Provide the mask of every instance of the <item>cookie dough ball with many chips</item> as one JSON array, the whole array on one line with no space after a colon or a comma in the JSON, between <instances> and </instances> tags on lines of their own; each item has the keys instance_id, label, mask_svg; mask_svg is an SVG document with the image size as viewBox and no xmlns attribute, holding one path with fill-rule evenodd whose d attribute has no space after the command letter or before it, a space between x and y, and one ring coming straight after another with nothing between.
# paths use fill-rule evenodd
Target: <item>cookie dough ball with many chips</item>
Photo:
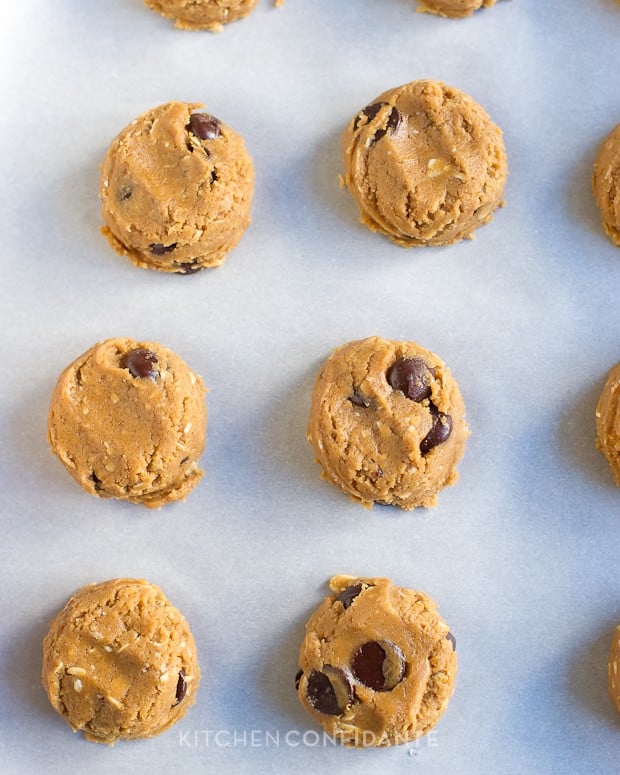
<instances>
[{"instance_id":1,"label":"cookie dough ball with many chips","mask_svg":"<svg viewBox=\"0 0 620 775\"><path fill-rule=\"evenodd\" d=\"M331 593L309 619L299 656L299 670L296 680L299 699L306 710L331 735L346 745L359 747L384 746L406 743L426 733L437 723L452 695L457 668L456 641L448 626L437 612L435 603L423 593L393 585L388 579L336 576L330 582Z\"/></svg>"},{"instance_id":2,"label":"cookie dough ball with many chips","mask_svg":"<svg viewBox=\"0 0 620 775\"><path fill-rule=\"evenodd\" d=\"M460 18L469 16L475 11L483 7L489 7L495 5L496 0L420 0L420 4L418 10L452 18Z\"/></svg>"},{"instance_id":3,"label":"cookie dough ball with many chips","mask_svg":"<svg viewBox=\"0 0 620 775\"><path fill-rule=\"evenodd\" d=\"M53 707L75 731L82 731L86 740L111 744L121 739L135 739L155 736L180 719L194 702L200 679L200 673L193 636L183 615L168 601L159 588L143 580L117 579L87 586L76 593L54 619L43 645L42 683Z\"/></svg>"},{"instance_id":4,"label":"cookie dough ball with many chips","mask_svg":"<svg viewBox=\"0 0 620 775\"><path fill-rule=\"evenodd\" d=\"M175 24L178 28L187 29L204 29L216 32L221 30L224 24L240 19L248 15L256 4L257 0L144 0L146 5L164 16L175 20Z\"/></svg>"},{"instance_id":5,"label":"cookie dough ball with many chips","mask_svg":"<svg viewBox=\"0 0 620 775\"><path fill-rule=\"evenodd\" d=\"M594 167L592 182L594 196L602 217L602 224L606 234L615 245L620 246L620 188L617 183L620 178L620 123L607 137L599 151Z\"/></svg>"},{"instance_id":6,"label":"cookie dough ball with many chips","mask_svg":"<svg viewBox=\"0 0 620 775\"><path fill-rule=\"evenodd\" d=\"M462 398L457 384L447 367L438 356L414 343L387 340L379 337L372 337L359 341L349 342L335 351L322 368L313 390L307 435L325 477L367 508L375 502L395 505L407 510L436 504L436 493L457 479L456 465L462 456L469 432Z\"/></svg>"},{"instance_id":7,"label":"cookie dough ball with many chips","mask_svg":"<svg viewBox=\"0 0 620 775\"><path fill-rule=\"evenodd\" d=\"M105 234L116 251L127 256L139 267L188 275L221 264L230 250L236 246L250 223L254 178L253 164L242 138L236 132L212 115L197 111L199 104L170 102L145 113L135 120L113 140L102 163L100 192Z\"/></svg>"},{"instance_id":8,"label":"cookie dough ball with many chips","mask_svg":"<svg viewBox=\"0 0 620 775\"><path fill-rule=\"evenodd\" d=\"M606 457L617 485L620 486L620 362L610 371L596 409L597 447Z\"/></svg>"},{"instance_id":9,"label":"cookie dough ball with many chips","mask_svg":"<svg viewBox=\"0 0 620 775\"><path fill-rule=\"evenodd\" d=\"M481 106L470 97L457 89L436 81L419 80L385 92L360 111L346 129L343 138L345 173L344 182L359 206L362 222L372 230L384 234L401 246L447 245L471 236L474 230L492 219L493 210L503 205L502 199L507 173L507 162L502 133Z\"/></svg>"},{"instance_id":10,"label":"cookie dough ball with many chips","mask_svg":"<svg viewBox=\"0 0 620 775\"><path fill-rule=\"evenodd\" d=\"M196 485L203 475L197 463L205 444L207 414L202 380L172 351L155 342L139 342L126 338L117 338L98 343L70 364L61 375L52 396L48 419L48 438L51 448L77 482L91 494L105 498L118 498L154 508L184 498Z\"/></svg>"}]
</instances>

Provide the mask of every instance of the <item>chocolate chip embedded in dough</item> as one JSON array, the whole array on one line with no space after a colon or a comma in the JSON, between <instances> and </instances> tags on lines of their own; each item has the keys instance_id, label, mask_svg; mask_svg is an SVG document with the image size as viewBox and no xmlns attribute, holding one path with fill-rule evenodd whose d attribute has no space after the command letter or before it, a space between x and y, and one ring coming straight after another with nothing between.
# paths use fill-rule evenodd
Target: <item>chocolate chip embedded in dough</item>
<instances>
[{"instance_id":1,"label":"chocolate chip embedded in dough","mask_svg":"<svg viewBox=\"0 0 620 775\"><path fill-rule=\"evenodd\" d=\"M177 274L186 275L195 274L206 268L195 260L194 261L184 262L178 265L178 269L176 271Z\"/></svg>"},{"instance_id":2,"label":"chocolate chip embedded in dough","mask_svg":"<svg viewBox=\"0 0 620 775\"><path fill-rule=\"evenodd\" d=\"M371 403L370 399L363 395L359 389L355 389L351 395L348 400L354 405L359 407L368 408Z\"/></svg>"},{"instance_id":3,"label":"chocolate chip embedded in dough","mask_svg":"<svg viewBox=\"0 0 620 775\"><path fill-rule=\"evenodd\" d=\"M146 378L155 379L158 375L158 371L156 367L158 363L157 356L150 350L143 348L137 348L126 353L122 361L123 368L127 368L134 378Z\"/></svg>"},{"instance_id":4,"label":"chocolate chip embedded in dough","mask_svg":"<svg viewBox=\"0 0 620 775\"><path fill-rule=\"evenodd\" d=\"M221 133L221 123L217 118L209 114L203 113L195 113L191 115L188 128L195 136L202 140L213 140L218 138Z\"/></svg>"},{"instance_id":5,"label":"chocolate chip embedded in dough","mask_svg":"<svg viewBox=\"0 0 620 775\"><path fill-rule=\"evenodd\" d=\"M376 116L380 110L386 103L384 102L378 102L369 105L362 109L357 116L354 122L354 131L358 128L362 118L365 117L367 118L367 123L373 120Z\"/></svg>"},{"instance_id":6,"label":"chocolate chip embedded in dough","mask_svg":"<svg viewBox=\"0 0 620 775\"><path fill-rule=\"evenodd\" d=\"M420 452L425 455L437 446L443 443L449 438L452 431L452 419L449 415L439 411L432 403L429 408L432 416L432 425L430 430L420 443Z\"/></svg>"},{"instance_id":7,"label":"chocolate chip embedded in dough","mask_svg":"<svg viewBox=\"0 0 620 775\"><path fill-rule=\"evenodd\" d=\"M118 201L122 202L127 200L131 198L133 194L133 190L131 186L123 186L118 190L117 197Z\"/></svg>"},{"instance_id":8,"label":"chocolate chip embedded in dough","mask_svg":"<svg viewBox=\"0 0 620 775\"><path fill-rule=\"evenodd\" d=\"M403 654L400 648L394 644L386 641L379 642L375 641L369 641L357 649L353 656L351 663L351 669L354 677L362 684L376 691L388 691L394 688L404 677L406 665Z\"/></svg>"},{"instance_id":9,"label":"chocolate chip embedded in dough","mask_svg":"<svg viewBox=\"0 0 620 775\"><path fill-rule=\"evenodd\" d=\"M454 635L450 632L448 632L445 636L447 640L449 640L451 644L454 651L456 650L456 639Z\"/></svg>"},{"instance_id":10,"label":"chocolate chip embedded in dough","mask_svg":"<svg viewBox=\"0 0 620 775\"><path fill-rule=\"evenodd\" d=\"M303 675L303 670L299 669L296 674L295 679L295 689L298 690L299 688L300 681Z\"/></svg>"},{"instance_id":11,"label":"chocolate chip embedded in dough","mask_svg":"<svg viewBox=\"0 0 620 775\"><path fill-rule=\"evenodd\" d=\"M178 679L177 683L175 699L176 699L175 705L177 705L185 698L187 691L187 683L185 673L182 667L179 671Z\"/></svg>"},{"instance_id":12,"label":"chocolate chip embedded in dough","mask_svg":"<svg viewBox=\"0 0 620 775\"><path fill-rule=\"evenodd\" d=\"M408 398L418 403L430 397L432 392L431 387L431 373L426 363L421 358L409 358L403 357L396 360L386 373L387 381L394 390L400 390Z\"/></svg>"},{"instance_id":13,"label":"chocolate chip embedded in dough","mask_svg":"<svg viewBox=\"0 0 620 775\"><path fill-rule=\"evenodd\" d=\"M178 243L173 243L167 247L161 243L152 243L149 247L152 254L160 256L173 251L176 247Z\"/></svg>"},{"instance_id":14,"label":"chocolate chip embedded in dough","mask_svg":"<svg viewBox=\"0 0 620 775\"><path fill-rule=\"evenodd\" d=\"M336 598L337 601L341 602L345 610L349 608L355 599L363 590L363 585L359 582L358 584L352 585L343 590Z\"/></svg>"},{"instance_id":15,"label":"chocolate chip embedded in dough","mask_svg":"<svg viewBox=\"0 0 620 775\"><path fill-rule=\"evenodd\" d=\"M401 122L401 115L399 111L396 107L393 107L391 111L385 128L379 129L375 134L373 140L373 144L379 141L389 131L393 133L396 132Z\"/></svg>"},{"instance_id":16,"label":"chocolate chip embedded in dough","mask_svg":"<svg viewBox=\"0 0 620 775\"><path fill-rule=\"evenodd\" d=\"M342 670L325 664L322 671L313 670L308 679L306 692L309 704L318 712L327 715L341 715L352 701L353 697L353 690L349 680Z\"/></svg>"}]
</instances>

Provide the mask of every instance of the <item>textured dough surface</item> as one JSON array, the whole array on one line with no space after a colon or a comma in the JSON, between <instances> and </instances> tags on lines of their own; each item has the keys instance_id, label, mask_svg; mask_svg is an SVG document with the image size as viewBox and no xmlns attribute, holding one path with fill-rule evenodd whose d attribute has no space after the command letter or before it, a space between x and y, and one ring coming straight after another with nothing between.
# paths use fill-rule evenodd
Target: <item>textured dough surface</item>
<instances>
[{"instance_id":1,"label":"textured dough surface","mask_svg":"<svg viewBox=\"0 0 620 775\"><path fill-rule=\"evenodd\" d=\"M216 32L221 30L224 24L240 19L248 15L256 4L257 0L144 0L145 5L167 17L175 20L175 26L182 29L204 29Z\"/></svg>"},{"instance_id":2,"label":"textured dough surface","mask_svg":"<svg viewBox=\"0 0 620 775\"><path fill-rule=\"evenodd\" d=\"M603 142L594 165L592 183L595 199L601 213L603 227L607 235L615 245L620 246L620 123L612 131Z\"/></svg>"},{"instance_id":3,"label":"textured dough surface","mask_svg":"<svg viewBox=\"0 0 620 775\"><path fill-rule=\"evenodd\" d=\"M617 712L620 713L620 624L615 629L612 641L608 663L608 688L610 697Z\"/></svg>"},{"instance_id":4,"label":"textured dough surface","mask_svg":"<svg viewBox=\"0 0 620 775\"><path fill-rule=\"evenodd\" d=\"M202 139L191 130L190 118L201 105L197 103L170 102L148 111L136 119L113 140L102 163L100 192L105 235L118 253L126 255L139 267L184 274L221 264L230 250L237 244L250 223L254 178L253 164L241 136L213 116L219 133L217 137Z\"/></svg>"},{"instance_id":5,"label":"textured dough surface","mask_svg":"<svg viewBox=\"0 0 620 775\"><path fill-rule=\"evenodd\" d=\"M605 456L609 464L617 485L620 486L620 362L611 370L599 400L596 410L597 447Z\"/></svg>"},{"instance_id":6,"label":"textured dough surface","mask_svg":"<svg viewBox=\"0 0 620 775\"><path fill-rule=\"evenodd\" d=\"M493 210L503 205L502 197L507 173L507 162L502 132L478 103L459 90L436 81L419 80L385 92L358 113L346 129L343 138L345 173L344 182L359 206L362 222L372 230L384 234L403 247L450 244L471 236L474 230L492 219Z\"/></svg>"},{"instance_id":7,"label":"textured dough surface","mask_svg":"<svg viewBox=\"0 0 620 775\"><path fill-rule=\"evenodd\" d=\"M457 478L456 465L462 456L469 431L462 397L457 384L447 367L438 356L414 343L387 340L379 337L372 337L359 341L349 342L335 351L323 366L313 390L307 435L325 477L367 508L375 502L397 505L407 510L420 506L436 506L436 495L444 486L453 484ZM392 365L401 358L421 359L432 371L430 398L417 403L389 384L386 374ZM447 440L423 455L421 443L433 426L432 406L452 418L452 430ZM368 406L355 405L350 399L357 393Z\"/></svg>"},{"instance_id":8,"label":"textured dough surface","mask_svg":"<svg viewBox=\"0 0 620 775\"><path fill-rule=\"evenodd\" d=\"M452 18L460 18L469 16L475 11L483 7L489 7L494 5L497 0L420 0L420 4L418 10Z\"/></svg>"},{"instance_id":9,"label":"textured dough surface","mask_svg":"<svg viewBox=\"0 0 620 775\"><path fill-rule=\"evenodd\" d=\"M67 367L61 375L52 396L48 419L48 440L52 449L76 481L91 494L105 498L119 498L155 508L186 497L203 475L197 462L205 446L207 414L202 380L173 352L157 343L136 341L126 338L116 338L96 344ZM127 354L142 347L157 357L155 378L133 376L124 365Z\"/></svg>"},{"instance_id":10,"label":"textured dough surface","mask_svg":"<svg viewBox=\"0 0 620 775\"><path fill-rule=\"evenodd\" d=\"M194 702L200 679L195 643L186 620L155 585L137 579L117 579L87 586L76 593L54 619L43 644L42 682L52 706L76 731L80 730L89 741L113 744L118 740L151 737L160 733L180 719Z\"/></svg>"},{"instance_id":11,"label":"textured dough surface","mask_svg":"<svg viewBox=\"0 0 620 775\"><path fill-rule=\"evenodd\" d=\"M438 613L434 602L424 593L393 585L388 579L338 576L329 581L332 592L309 619L299 656L298 695L303 708L331 735L347 745L359 747L395 745L413 740L429 731L439 720L453 692L457 666L455 643L448 626ZM354 673L354 655L364 644L382 642L385 648L400 654L405 667L403 677L389 690L375 690L361 683ZM346 701L340 701L339 713L320 713L321 697L318 703L309 699L315 671L321 674L327 666L327 675L344 677L352 689ZM346 607L339 597L346 589L360 591ZM397 679L392 670L392 684Z\"/></svg>"}]
</instances>

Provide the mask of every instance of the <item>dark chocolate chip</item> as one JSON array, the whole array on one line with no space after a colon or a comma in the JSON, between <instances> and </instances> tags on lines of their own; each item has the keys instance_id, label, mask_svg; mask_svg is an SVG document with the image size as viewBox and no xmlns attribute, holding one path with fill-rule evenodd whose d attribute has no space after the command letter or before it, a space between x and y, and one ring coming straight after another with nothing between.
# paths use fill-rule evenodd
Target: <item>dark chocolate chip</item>
<instances>
[{"instance_id":1,"label":"dark chocolate chip","mask_svg":"<svg viewBox=\"0 0 620 775\"><path fill-rule=\"evenodd\" d=\"M358 128L361 121L363 117L367 117L367 123L373 120L381 109L386 103L384 102L377 102L379 103L374 103L367 106L359 112L354 122L354 127L353 125L354 132Z\"/></svg>"},{"instance_id":2,"label":"dark chocolate chip","mask_svg":"<svg viewBox=\"0 0 620 775\"><path fill-rule=\"evenodd\" d=\"M318 712L327 715L341 715L353 699L353 689L348 679L342 670L325 664L322 671L313 671L309 676L306 689L308 702Z\"/></svg>"},{"instance_id":3,"label":"dark chocolate chip","mask_svg":"<svg viewBox=\"0 0 620 775\"><path fill-rule=\"evenodd\" d=\"M400 357L388 370L386 376L388 382L393 389L402 391L406 397L418 403L431 396L431 373L427 365L422 359Z\"/></svg>"},{"instance_id":4,"label":"dark chocolate chip","mask_svg":"<svg viewBox=\"0 0 620 775\"><path fill-rule=\"evenodd\" d=\"M117 197L119 201L126 201L132 197L133 191L130 186L122 186L118 191Z\"/></svg>"},{"instance_id":5,"label":"dark chocolate chip","mask_svg":"<svg viewBox=\"0 0 620 775\"><path fill-rule=\"evenodd\" d=\"M202 113L195 113L190 116L188 128L195 136L202 140L213 140L218 138L221 133L221 124L219 120L210 114Z\"/></svg>"},{"instance_id":6,"label":"dark chocolate chip","mask_svg":"<svg viewBox=\"0 0 620 775\"><path fill-rule=\"evenodd\" d=\"M185 679L185 673L182 667L179 672L176 690L176 700L175 705L178 705L185 697L187 693L187 683Z\"/></svg>"},{"instance_id":7,"label":"dark chocolate chip","mask_svg":"<svg viewBox=\"0 0 620 775\"><path fill-rule=\"evenodd\" d=\"M214 168L211 173L211 183L213 183L217 181L218 179L218 175L216 169Z\"/></svg>"},{"instance_id":8,"label":"dark chocolate chip","mask_svg":"<svg viewBox=\"0 0 620 775\"><path fill-rule=\"evenodd\" d=\"M164 255L165 253L172 252L176 247L178 243L173 243L170 245L166 246L161 243L154 243L149 246L151 252L155 255Z\"/></svg>"},{"instance_id":9,"label":"dark chocolate chip","mask_svg":"<svg viewBox=\"0 0 620 775\"><path fill-rule=\"evenodd\" d=\"M376 477L381 478L384 476L384 473L381 467L377 467Z\"/></svg>"},{"instance_id":10,"label":"dark chocolate chip","mask_svg":"<svg viewBox=\"0 0 620 775\"><path fill-rule=\"evenodd\" d=\"M373 144L377 142L390 131L393 133L397 130L401 122L401 115L397 108L393 107L387 120L386 127L378 130L375 134L373 140Z\"/></svg>"},{"instance_id":11,"label":"dark chocolate chip","mask_svg":"<svg viewBox=\"0 0 620 775\"><path fill-rule=\"evenodd\" d=\"M344 608L348 609L363 589L362 582L348 587L339 594L336 599L337 601L341 602Z\"/></svg>"},{"instance_id":12,"label":"dark chocolate chip","mask_svg":"<svg viewBox=\"0 0 620 775\"><path fill-rule=\"evenodd\" d=\"M93 482L95 491L99 491L101 488L101 481L94 471L92 471L90 477Z\"/></svg>"},{"instance_id":13,"label":"dark chocolate chip","mask_svg":"<svg viewBox=\"0 0 620 775\"><path fill-rule=\"evenodd\" d=\"M452 430L452 420L450 415L441 412L431 403L429 407L432 418L432 425L430 430L420 443L420 452L425 455L437 446L443 443L450 437Z\"/></svg>"},{"instance_id":14,"label":"dark chocolate chip","mask_svg":"<svg viewBox=\"0 0 620 775\"><path fill-rule=\"evenodd\" d=\"M184 275L194 274L200 271L206 267L200 264L196 260L179 264L176 273Z\"/></svg>"},{"instance_id":15,"label":"dark chocolate chip","mask_svg":"<svg viewBox=\"0 0 620 775\"><path fill-rule=\"evenodd\" d=\"M127 368L134 377L139 378L149 378L154 379L159 375L156 366L158 362L156 355L152 352L144 348L137 348L128 352L124 357L122 363L123 368Z\"/></svg>"},{"instance_id":16,"label":"dark chocolate chip","mask_svg":"<svg viewBox=\"0 0 620 775\"><path fill-rule=\"evenodd\" d=\"M298 691L301 678L303 676L303 672L300 668L296 673L295 680L295 689Z\"/></svg>"},{"instance_id":17,"label":"dark chocolate chip","mask_svg":"<svg viewBox=\"0 0 620 775\"><path fill-rule=\"evenodd\" d=\"M359 389L355 389L352 394L349 398L349 401L356 406L366 408L370 407L371 400L365 396L361 393Z\"/></svg>"},{"instance_id":18,"label":"dark chocolate chip","mask_svg":"<svg viewBox=\"0 0 620 775\"><path fill-rule=\"evenodd\" d=\"M394 643L370 641L358 648L352 658L351 669L354 676L360 683L376 691L388 691L394 688L404 677L406 665L402 651Z\"/></svg>"},{"instance_id":19,"label":"dark chocolate chip","mask_svg":"<svg viewBox=\"0 0 620 775\"><path fill-rule=\"evenodd\" d=\"M449 640L451 644L454 651L456 650L456 639L454 635L450 632L448 632L446 636L445 636L447 640Z\"/></svg>"}]
</instances>

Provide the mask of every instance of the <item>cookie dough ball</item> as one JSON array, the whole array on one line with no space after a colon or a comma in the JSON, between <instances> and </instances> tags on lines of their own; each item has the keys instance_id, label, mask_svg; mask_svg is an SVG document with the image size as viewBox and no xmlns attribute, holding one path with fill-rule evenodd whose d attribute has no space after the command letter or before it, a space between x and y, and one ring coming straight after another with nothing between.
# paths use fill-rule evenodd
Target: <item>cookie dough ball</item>
<instances>
[{"instance_id":1,"label":"cookie dough ball","mask_svg":"<svg viewBox=\"0 0 620 775\"><path fill-rule=\"evenodd\" d=\"M145 5L167 17L175 20L175 26L184 29L204 29L215 32L220 31L224 24L240 19L248 15L256 4L257 0L144 0Z\"/></svg>"},{"instance_id":2,"label":"cookie dough ball","mask_svg":"<svg viewBox=\"0 0 620 775\"><path fill-rule=\"evenodd\" d=\"M608 688L610 697L617 712L620 713L620 625L618 625L615 630L613 635L608 664Z\"/></svg>"},{"instance_id":3,"label":"cookie dough ball","mask_svg":"<svg viewBox=\"0 0 620 775\"><path fill-rule=\"evenodd\" d=\"M620 175L620 123L606 138L600 150L594 165L594 170L592 182L595 199L601 213L603 227L607 235L615 245L620 246L620 188L616 185Z\"/></svg>"},{"instance_id":4,"label":"cookie dough ball","mask_svg":"<svg viewBox=\"0 0 620 775\"><path fill-rule=\"evenodd\" d=\"M147 112L135 120L116 137L108 149L101 168L100 194L102 201L103 231L116 251L127 256L139 267L188 275L221 264L230 250L238 243L249 224L254 182L253 164L240 135L212 115L197 111L201 104L170 102Z\"/></svg>"},{"instance_id":5,"label":"cookie dough ball","mask_svg":"<svg viewBox=\"0 0 620 775\"><path fill-rule=\"evenodd\" d=\"M452 18L460 18L469 16L475 11L483 7L489 7L494 5L497 0L421 0L418 10Z\"/></svg>"},{"instance_id":6,"label":"cookie dough ball","mask_svg":"<svg viewBox=\"0 0 620 775\"><path fill-rule=\"evenodd\" d=\"M463 453L469 431L462 397L456 382L443 362L438 356L412 342L401 342L372 337L359 341L349 342L335 351L321 370L313 390L307 437L313 447L317 462L322 466L324 478L337 485L352 498L369 508L374 502L396 505L407 510L420 506L436 506L436 495L444 486L453 484L457 478L456 466Z\"/></svg>"},{"instance_id":7,"label":"cookie dough ball","mask_svg":"<svg viewBox=\"0 0 620 775\"><path fill-rule=\"evenodd\" d=\"M596 409L597 447L606 457L617 485L620 486L620 362L611 371L604 387Z\"/></svg>"},{"instance_id":8,"label":"cookie dough ball","mask_svg":"<svg viewBox=\"0 0 620 775\"><path fill-rule=\"evenodd\" d=\"M204 473L198 468L198 460L204 449L207 417L203 382L176 354L157 343L118 338L98 343L70 364L60 376L52 396L48 419L48 438L51 448L77 482L90 493L99 497L123 499L153 508L184 498L196 485Z\"/></svg>"},{"instance_id":9,"label":"cookie dough ball","mask_svg":"<svg viewBox=\"0 0 620 775\"><path fill-rule=\"evenodd\" d=\"M299 670L296 681L299 699L306 710L332 736L346 745L359 747L386 746L409 742L428 732L442 715L452 694L457 670L456 641L448 626L437 612L435 603L423 593L393 585L388 579L338 576L330 580L331 593L309 619L299 656Z\"/></svg>"},{"instance_id":10,"label":"cookie dough ball","mask_svg":"<svg viewBox=\"0 0 620 775\"><path fill-rule=\"evenodd\" d=\"M42 682L52 706L76 731L82 731L86 740L111 744L121 739L147 738L159 734L181 718L194 702L200 679L195 643L186 619L167 599L158 587L143 580L117 579L84 587L73 596L53 621L43 644Z\"/></svg>"},{"instance_id":11,"label":"cookie dough ball","mask_svg":"<svg viewBox=\"0 0 620 775\"><path fill-rule=\"evenodd\" d=\"M385 92L358 113L346 129L343 138L345 173L344 182L360 208L361 221L373 231L383 233L402 246L446 245L470 237L475 229L492 219L493 211L504 204L502 199L507 173L507 161L501 130L472 98L457 89L436 81L419 80Z\"/></svg>"}]
</instances>

